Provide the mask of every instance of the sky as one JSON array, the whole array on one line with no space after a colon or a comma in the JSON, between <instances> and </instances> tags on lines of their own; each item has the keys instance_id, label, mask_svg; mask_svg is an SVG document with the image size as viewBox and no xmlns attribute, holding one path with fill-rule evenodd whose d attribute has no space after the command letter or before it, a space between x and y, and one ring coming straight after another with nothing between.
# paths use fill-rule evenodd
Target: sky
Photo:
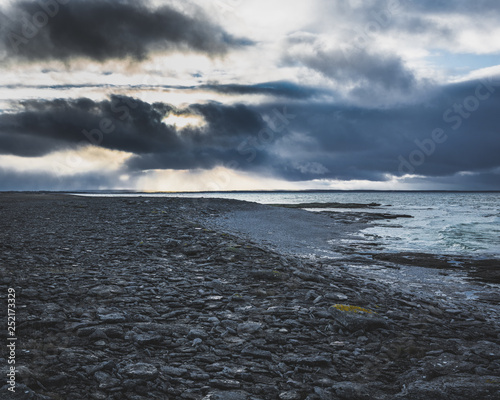
<instances>
[{"instance_id":1,"label":"sky","mask_svg":"<svg viewBox=\"0 0 500 400\"><path fill-rule=\"evenodd\" d=\"M500 190L500 2L496 0L207 0L61 0L7 1L0 2L0 190L117 190L162 191L343 189L420 190Z\"/></svg>"}]
</instances>

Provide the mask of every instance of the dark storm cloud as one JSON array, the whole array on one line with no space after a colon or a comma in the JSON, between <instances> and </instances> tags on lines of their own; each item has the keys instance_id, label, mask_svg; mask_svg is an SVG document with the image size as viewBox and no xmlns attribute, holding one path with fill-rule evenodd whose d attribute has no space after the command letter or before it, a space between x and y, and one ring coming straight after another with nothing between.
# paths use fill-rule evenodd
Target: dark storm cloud
<instances>
[{"instance_id":1,"label":"dark storm cloud","mask_svg":"<svg viewBox=\"0 0 500 400\"><path fill-rule=\"evenodd\" d=\"M198 10L192 17L167 6L153 8L145 1L121 0L83 0L61 1L52 0L36 2L20 1L0 14L1 40L7 55L33 61L50 59L67 60L77 57L87 58L98 61L131 57L138 60L143 59L156 50L169 51L173 50L192 51L213 55L223 54L231 48L251 44L248 40L233 37L218 26L210 22L208 17Z\"/></svg>"},{"instance_id":2,"label":"dark storm cloud","mask_svg":"<svg viewBox=\"0 0 500 400\"><path fill-rule=\"evenodd\" d=\"M326 91L316 88L303 86L287 81L277 81L275 82L268 82L251 85L235 84L218 84L218 83L199 86L198 88L225 94L238 95L250 95L255 94L268 95L276 97L283 97L301 99L306 99L318 95L326 93Z\"/></svg>"},{"instance_id":3,"label":"dark storm cloud","mask_svg":"<svg viewBox=\"0 0 500 400\"><path fill-rule=\"evenodd\" d=\"M21 85L17 84L7 85L0 85L0 88L13 89L42 89L65 90L84 88L102 88L114 90L125 90L130 89L153 90L158 91L159 89L172 90L201 91L206 91L230 95L264 95L279 98L285 98L301 100L312 98L316 96L327 95L332 95L332 92L319 88L300 85L287 81L276 81L249 85L241 84L225 84L213 83L195 86L165 85L146 85L142 84L136 85L88 84L75 84L33 85Z\"/></svg>"},{"instance_id":4,"label":"dark storm cloud","mask_svg":"<svg viewBox=\"0 0 500 400\"><path fill-rule=\"evenodd\" d=\"M436 180L443 176L457 176L460 182L470 182L469 175L459 175L463 171L473 172L485 187L498 178L500 146L500 80L485 80L448 85L437 89L424 102L383 109L309 102L277 102L256 106L238 104L230 106L217 103L195 104L181 110L159 103L150 104L126 97L116 96L107 101L96 102L86 99L23 103L24 111L0 116L0 148L3 153L29 156L46 154L53 150L72 147L89 140L81 131L86 130L92 140L103 139L97 144L103 147L131 152L135 155L127 162L128 174L148 169L177 169L210 168L221 165L241 170L263 173L293 181L316 179L344 179L386 180L390 175L417 174ZM203 127L189 127L179 130L161 122L170 113L177 115L198 115L206 121ZM96 129L109 131L101 134Z\"/></svg>"},{"instance_id":5,"label":"dark storm cloud","mask_svg":"<svg viewBox=\"0 0 500 400\"><path fill-rule=\"evenodd\" d=\"M264 122L259 113L244 105L225 106L217 103L197 104L181 110L162 103L151 104L125 96L114 96L109 100L98 102L87 99L41 101L37 100L21 102L17 107L23 107L19 112L0 115L0 154L10 154L29 157L42 156L54 151L72 148L83 145L94 144L105 148L129 152L136 155L132 163L141 169L154 168L209 168L227 159L236 153L243 136L258 132L263 128ZM167 125L161 121L171 113L178 115L199 115L206 122L206 126L201 128L186 128L178 131L174 126Z\"/></svg>"},{"instance_id":6,"label":"dark storm cloud","mask_svg":"<svg viewBox=\"0 0 500 400\"><path fill-rule=\"evenodd\" d=\"M27 156L40 156L53 151L72 147L77 144L95 141L99 143L102 132L108 133L106 140L106 147L112 149L135 152L146 152L151 151L159 145L166 146L177 146L178 139L173 130L161 123L161 119L169 110L169 106L157 103L153 104L146 103L126 97L115 96L110 100L97 103L87 99L65 100L60 99L49 101L33 100L20 103L23 109L20 113L0 115L0 153Z\"/></svg>"},{"instance_id":7,"label":"dark storm cloud","mask_svg":"<svg viewBox=\"0 0 500 400\"><path fill-rule=\"evenodd\" d=\"M341 179L384 179L384 174L401 175L407 173L419 174L431 177L450 175L463 171L484 171L496 168L500 165L498 156L500 149L500 117L497 111L500 107L500 81L496 79L449 85L436 91L435 95L424 103L400 106L388 109L373 109L344 106L308 106L290 110L297 114L293 124L293 129L304 133L307 139L283 137L279 144L281 151L292 155L296 163L314 161L327 169L328 173L318 174L301 172L290 163L283 170L288 180L298 180L325 177Z\"/></svg>"}]
</instances>

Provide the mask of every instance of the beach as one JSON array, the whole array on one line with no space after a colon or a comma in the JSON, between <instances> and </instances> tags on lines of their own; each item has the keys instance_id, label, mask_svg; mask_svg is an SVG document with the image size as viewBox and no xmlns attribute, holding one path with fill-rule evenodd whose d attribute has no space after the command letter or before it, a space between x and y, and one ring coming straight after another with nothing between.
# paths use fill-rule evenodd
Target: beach
<instances>
[{"instance_id":1,"label":"beach","mask_svg":"<svg viewBox=\"0 0 500 400\"><path fill-rule=\"evenodd\" d=\"M352 239L375 218L361 211L313 213L305 210L224 199L86 197L49 193L1 193L0 198L1 293L6 311L8 288L16 290L15 393L8 393L8 382L0 390L18 399L254 399L412 399L497 399L500 395L500 302L494 261L459 260L428 254L378 252L377 243ZM1 368L9 368L8 356L2 356Z\"/></svg>"}]
</instances>

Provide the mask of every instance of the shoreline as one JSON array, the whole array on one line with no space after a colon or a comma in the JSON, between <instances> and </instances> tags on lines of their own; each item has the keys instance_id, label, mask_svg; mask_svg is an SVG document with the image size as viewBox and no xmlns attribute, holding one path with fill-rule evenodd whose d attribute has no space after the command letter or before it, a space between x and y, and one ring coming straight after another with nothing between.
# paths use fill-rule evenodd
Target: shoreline
<instances>
[{"instance_id":1,"label":"shoreline","mask_svg":"<svg viewBox=\"0 0 500 400\"><path fill-rule=\"evenodd\" d=\"M77 395L81 398L129 398L246 399L346 399L350 398L393 399L466 399L479 396L494 400L499 394L500 359L499 306L495 301L434 296L396 281L402 269L385 268L386 259L371 263L380 269L369 271L369 262L353 252L336 259L306 259L284 249L307 249L307 243L346 239L365 224L344 224L322 215L231 200L171 198L97 198L44 194L0 194L1 230L1 289L4 294L10 286L16 287L18 310L17 389L27 391L37 400ZM279 221L287 229L280 244L278 235L261 236ZM336 303L365 310L335 308ZM391 283L380 280L384 276L396 280Z\"/></svg>"}]
</instances>

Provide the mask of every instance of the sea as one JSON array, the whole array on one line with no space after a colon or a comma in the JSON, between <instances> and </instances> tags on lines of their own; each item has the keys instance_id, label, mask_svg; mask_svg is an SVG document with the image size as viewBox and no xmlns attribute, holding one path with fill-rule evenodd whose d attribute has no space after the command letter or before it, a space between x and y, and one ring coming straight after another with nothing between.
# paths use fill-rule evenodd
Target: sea
<instances>
[{"instance_id":1,"label":"sea","mask_svg":"<svg viewBox=\"0 0 500 400\"><path fill-rule=\"evenodd\" d=\"M384 250L390 252L400 252L405 251L472 256L474 258L500 258L500 192L455 192L403 191L392 192L372 191L341 191L267 192L214 192L192 193L127 193L119 192L86 193L84 195L105 196L195 197L236 199L266 204L274 204L287 203L292 204L318 202L359 203L367 204L373 202L381 204L380 208L330 209L338 212L352 211L379 212L411 215L414 218L402 218L374 222L358 233L363 239L372 240L382 243ZM314 212L328 209L309 209Z\"/></svg>"}]
</instances>

